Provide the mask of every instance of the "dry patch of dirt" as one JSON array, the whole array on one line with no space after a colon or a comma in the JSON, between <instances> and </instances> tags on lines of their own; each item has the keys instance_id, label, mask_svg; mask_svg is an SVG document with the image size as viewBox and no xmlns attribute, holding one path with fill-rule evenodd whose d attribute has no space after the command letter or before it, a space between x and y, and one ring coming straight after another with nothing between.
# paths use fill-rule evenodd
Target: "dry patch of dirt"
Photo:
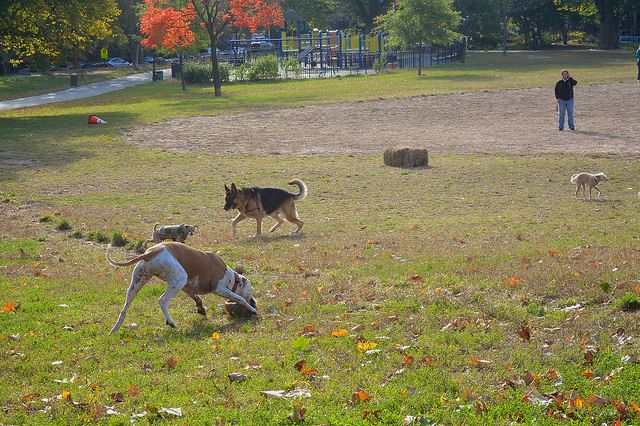
<instances>
[{"instance_id":1,"label":"dry patch of dirt","mask_svg":"<svg viewBox=\"0 0 640 426\"><path fill-rule=\"evenodd\" d=\"M136 128L126 138L135 145L186 152L220 154L296 154L311 155L326 154L379 153L389 146L399 145L426 148L431 152L530 153L558 152L581 153L640 153L640 121L637 114L640 103L640 84L610 84L576 87L576 131L559 132L553 87L431 96L269 110L208 117L183 118Z\"/></svg>"}]
</instances>

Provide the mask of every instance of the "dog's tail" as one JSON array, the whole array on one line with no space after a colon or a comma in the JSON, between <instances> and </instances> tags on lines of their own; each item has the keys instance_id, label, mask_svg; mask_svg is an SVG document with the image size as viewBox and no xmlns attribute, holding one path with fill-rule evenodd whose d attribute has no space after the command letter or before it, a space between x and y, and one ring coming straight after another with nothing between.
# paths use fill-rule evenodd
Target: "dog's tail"
<instances>
[{"instance_id":1,"label":"dog's tail","mask_svg":"<svg viewBox=\"0 0 640 426\"><path fill-rule=\"evenodd\" d=\"M289 182L287 182L291 185L299 186L298 187L300 192L292 197L295 201L299 200L303 200L307 195L307 191L308 192L306 184L302 181L298 179L294 179Z\"/></svg>"},{"instance_id":2,"label":"dog's tail","mask_svg":"<svg viewBox=\"0 0 640 426\"><path fill-rule=\"evenodd\" d=\"M109 244L106 249L106 258L109 264L116 267L122 267L131 265L140 261L141 260L148 260L154 257L158 252L154 250L150 250L141 255L135 257L124 262L117 262L111 259L109 255L109 252L112 246Z\"/></svg>"},{"instance_id":3,"label":"dog's tail","mask_svg":"<svg viewBox=\"0 0 640 426\"><path fill-rule=\"evenodd\" d=\"M154 233L156 231L160 224L159 222L156 222L153 229Z\"/></svg>"},{"instance_id":4,"label":"dog's tail","mask_svg":"<svg viewBox=\"0 0 640 426\"><path fill-rule=\"evenodd\" d=\"M572 184L576 184L577 176L578 178L579 174L575 174L571 177L570 181Z\"/></svg>"}]
</instances>

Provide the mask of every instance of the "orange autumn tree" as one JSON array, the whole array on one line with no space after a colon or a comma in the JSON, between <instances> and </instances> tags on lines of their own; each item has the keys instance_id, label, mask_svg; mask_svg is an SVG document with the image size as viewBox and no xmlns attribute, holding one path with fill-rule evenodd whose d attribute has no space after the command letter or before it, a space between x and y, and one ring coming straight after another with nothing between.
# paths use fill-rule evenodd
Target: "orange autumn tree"
<instances>
[{"instance_id":1,"label":"orange autumn tree","mask_svg":"<svg viewBox=\"0 0 640 426\"><path fill-rule=\"evenodd\" d=\"M253 32L274 26L283 26L284 20L282 10L278 3L271 3L261 0L230 0L230 7L229 14L233 21L233 25L240 28L246 28L250 31Z\"/></svg>"},{"instance_id":2,"label":"orange autumn tree","mask_svg":"<svg viewBox=\"0 0 640 426\"><path fill-rule=\"evenodd\" d=\"M146 7L140 19L140 28L141 32L145 37L141 42L142 45L154 49L163 48L169 51L178 51L189 46L195 42L195 34L190 28L196 16L196 14L192 4L190 3L183 7L176 7L172 5L166 0L145 0ZM182 90L186 89L183 75L180 71ZM181 70L183 56L181 51L179 55ZM155 60L154 62L154 72L155 70Z\"/></svg>"},{"instance_id":3,"label":"orange autumn tree","mask_svg":"<svg viewBox=\"0 0 640 426\"><path fill-rule=\"evenodd\" d=\"M206 30L209 36L211 52L211 61L215 96L221 96L221 80L216 53L219 36L230 26L249 29L254 32L259 28L265 28L283 24L284 20L282 10L280 6L280 0L190 0L199 19L201 24Z\"/></svg>"}]
</instances>

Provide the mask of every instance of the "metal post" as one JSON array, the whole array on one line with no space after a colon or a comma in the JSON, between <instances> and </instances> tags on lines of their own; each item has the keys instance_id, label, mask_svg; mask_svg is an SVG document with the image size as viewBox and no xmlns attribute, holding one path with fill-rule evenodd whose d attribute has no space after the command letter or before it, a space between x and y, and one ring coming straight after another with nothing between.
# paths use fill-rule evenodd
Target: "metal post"
<instances>
[{"instance_id":1,"label":"metal post","mask_svg":"<svg viewBox=\"0 0 640 426\"><path fill-rule=\"evenodd\" d=\"M301 25L300 27L301 21L299 20L297 20L297 28L298 46L298 55L301 51L301 42L300 44L301 38Z\"/></svg>"},{"instance_id":2,"label":"metal post","mask_svg":"<svg viewBox=\"0 0 640 426\"><path fill-rule=\"evenodd\" d=\"M342 32L338 31L337 35L338 41L338 49L337 66L340 70L342 67Z\"/></svg>"},{"instance_id":3,"label":"metal post","mask_svg":"<svg viewBox=\"0 0 640 426\"><path fill-rule=\"evenodd\" d=\"M322 31L320 30L318 34L319 34L319 48L320 52L319 57L320 69L324 69L323 64L323 46Z\"/></svg>"}]
</instances>

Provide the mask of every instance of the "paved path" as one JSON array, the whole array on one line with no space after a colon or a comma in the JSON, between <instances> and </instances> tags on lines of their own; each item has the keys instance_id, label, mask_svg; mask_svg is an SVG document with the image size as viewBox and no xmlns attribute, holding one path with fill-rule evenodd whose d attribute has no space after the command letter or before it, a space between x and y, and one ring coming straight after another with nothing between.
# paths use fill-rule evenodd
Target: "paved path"
<instances>
[{"instance_id":1,"label":"paved path","mask_svg":"<svg viewBox=\"0 0 640 426\"><path fill-rule=\"evenodd\" d=\"M4 101L0 101L0 111L9 110L39 105L67 101L91 97L152 81L152 72L146 72L144 73L136 74L98 82L78 87L36 96L22 98ZM165 79L169 76L167 70L163 70Z\"/></svg>"}]
</instances>

